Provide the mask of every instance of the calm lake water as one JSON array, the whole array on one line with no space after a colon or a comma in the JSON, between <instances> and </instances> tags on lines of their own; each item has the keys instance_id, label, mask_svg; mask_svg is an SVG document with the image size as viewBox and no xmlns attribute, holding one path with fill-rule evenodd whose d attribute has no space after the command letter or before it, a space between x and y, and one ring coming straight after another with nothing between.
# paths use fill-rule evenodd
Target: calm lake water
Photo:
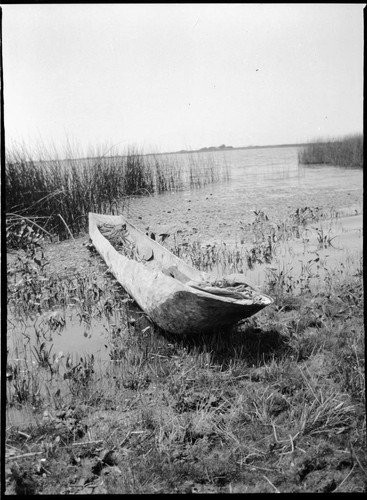
<instances>
[{"instance_id":1,"label":"calm lake water","mask_svg":"<svg viewBox=\"0 0 367 500\"><path fill-rule=\"evenodd\" d=\"M298 164L298 147L279 148L247 149L208 153L193 153L195 160L212 161L220 172L225 164L229 174L229 180L225 180L196 189L172 192L148 198L132 200L128 214L139 227L149 226L167 232L173 228L188 229L192 226L196 228L201 239L206 240L213 238L225 241L234 240L239 237L240 223L253 221L254 210L263 210L274 222L282 220L285 216L299 207L316 206L333 210L341 215L352 215L362 211L362 170L320 165L306 166ZM169 155L187 169L190 161L190 155Z\"/></svg>"},{"instance_id":2,"label":"calm lake water","mask_svg":"<svg viewBox=\"0 0 367 500\"><path fill-rule=\"evenodd\" d=\"M298 147L292 147L236 150L208 153L166 155L161 158L172 159L188 171L191 160L207 159L222 174L227 172L228 176L219 182L195 189L188 189L147 197L131 199L126 212L134 224L144 230L149 228L158 234L162 232L174 233L179 230L180 237L189 241L198 241L205 245L210 243L234 245L243 237L242 226L254 221L254 211L263 210L272 222L277 223L300 207L319 207L330 212L333 217L318 224L313 224L298 238L279 246L276 257L270 265L257 265L246 274L260 287L264 284L267 268L272 268L277 272L291 270L296 275L304 271L307 265L312 270L316 269L316 259L329 269L340 266L341 261L346 267L358 266L362 248L362 195L363 171L332 166L306 166L298 164ZM109 359L107 344L110 333L122 319L118 315L111 320L94 320L88 328L83 327L68 311L65 315L66 326L61 332L53 335L53 351L76 354L92 353L102 359ZM10 318L12 322L8 328L9 346L17 335L29 335L31 340L42 316L30 323ZM333 240L333 245L320 250L317 237L321 230ZM251 232L246 243L251 247Z\"/></svg>"}]
</instances>

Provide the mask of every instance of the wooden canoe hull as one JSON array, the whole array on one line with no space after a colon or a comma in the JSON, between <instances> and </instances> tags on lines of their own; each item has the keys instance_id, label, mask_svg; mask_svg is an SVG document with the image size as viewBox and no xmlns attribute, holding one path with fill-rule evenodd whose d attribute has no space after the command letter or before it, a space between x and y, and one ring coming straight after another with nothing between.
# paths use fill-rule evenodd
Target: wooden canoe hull
<instances>
[{"instance_id":1,"label":"wooden canoe hull","mask_svg":"<svg viewBox=\"0 0 367 500\"><path fill-rule=\"evenodd\" d=\"M271 298L259 292L258 297L255 301L247 300L236 300L230 297L220 296L195 288L164 273L163 269L174 268L184 275L192 282L198 282L207 279L209 275L190 266L170 252L161 245L147 236L123 217L89 213L89 234L93 244L117 280L153 322L166 331L177 334L191 334L199 332L210 332L233 324L256 313L273 302ZM125 225L129 234L138 248L149 247L153 256L150 262L144 263L131 259L119 253L103 235L98 228L104 224L112 225ZM245 276L242 281L246 283Z\"/></svg>"}]
</instances>

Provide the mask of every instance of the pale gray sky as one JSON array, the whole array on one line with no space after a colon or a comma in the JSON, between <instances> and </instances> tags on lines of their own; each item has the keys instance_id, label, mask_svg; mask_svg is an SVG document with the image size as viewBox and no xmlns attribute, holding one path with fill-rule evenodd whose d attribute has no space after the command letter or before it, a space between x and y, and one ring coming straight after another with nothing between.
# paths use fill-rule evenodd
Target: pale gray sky
<instances>
[{"instance_id":1,"label":"pale gray sky","mask_svg":"<svg viewBox=\"0 0 367 500\"><path fill-rule=\"evenodd\" d=\"M6 142L19 141L31 146L37 141L63 148L67 140L86 150L97 145L135 145L147 152L198 148L225 144L235 146L260 145L301 142L313 139L362 132L363 124L363 4L101 4L3 5L3 57Z\"/></svg>"}]
</instances>

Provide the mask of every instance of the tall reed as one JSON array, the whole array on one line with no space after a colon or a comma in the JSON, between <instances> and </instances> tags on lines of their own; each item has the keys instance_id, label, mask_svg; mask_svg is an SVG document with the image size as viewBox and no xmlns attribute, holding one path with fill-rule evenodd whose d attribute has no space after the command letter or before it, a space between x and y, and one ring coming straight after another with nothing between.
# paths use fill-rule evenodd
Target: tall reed
<instances>
[{"instance_id":1,"label":"tall reed","mask_svg":"<svg viewBox=\"0 0 367 500\"><path fill-rule=\"evenodd\" d=\"M299 151L298 156L299 163L304 164L327 164L352 168L363 168L363 135L351 135L341 138L328 140L322 139L318 139L312 142Z\"/></svg>"},{"instance_id":2,"label":"tall reed","mask_svg":"<svg viewBox=\"0 0 367 500\"><path fill-rule=\"evenodd\" d=\"M206 158L190 158L188 167L172 156L145 155L135 147L130 147L125 154L121 155L96 151L83 158L77 158L72 149L68 149L64 158L60 159L56 153L45 149L36 154L30 153L26 148L22 147L7 151L5 168L6 198L6 213L35 220L42 218L42 226L46 231L58 235L61 239L68 238L70 234L76 235L86 229L88 211L115 213L127 203L130 195L144 195L173 190L180 190L186 187L194 188L220 180L223 176L220 169ZM224 173L224 178L229 176L228 169Z\"/></svg>"}]
</instances>

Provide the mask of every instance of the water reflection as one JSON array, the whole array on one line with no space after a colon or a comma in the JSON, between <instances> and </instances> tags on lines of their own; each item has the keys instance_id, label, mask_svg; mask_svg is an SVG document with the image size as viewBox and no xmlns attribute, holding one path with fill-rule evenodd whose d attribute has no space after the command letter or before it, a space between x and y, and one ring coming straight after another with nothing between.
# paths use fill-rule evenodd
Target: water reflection
<instances>
[{"instance_id":1,"label":"water reflection","mask_svg":"<svg viewBox=\"0 0 367 500\"><path fill-rule=\"evenodd\" d=\"M277 245L273 262L269 265L264 264L255 266L247 271L246 275L259 287L263 287L272 271L283 272L283 276L290 276L294 282L299 282L294 290L299 292L302 287L302 282L309 278L308 285L317 286L328 274L336 270L350 267L349 272L352 273L359 269L361 262L363 240L362 215L343 217L317 223L305 228L299 238L293 238Z\"/></svg>"},{"instance_id":2,"label":"water reflection","mask_svg":"<svg viewBox=\"0 0 367 500\"><path fill-rule=\"evenodd\" d=\"M238 150L201 154L211 157L217 165L228 164L230 173L230 180L205 186L198 190L175 192L131 200L128 215L142 230L147 226L161 228L163 233L174 224L176 229L188 228L192 234L195 226L197 236L204 244L215 241L228 246L239 242L241 237L240 223L252 223L254 211L260 207L277 221L296 208L304 206L336 206L340 217L310 225L300 237L280 243L277 247L274 260L269 264L257 264L251 269L246 269L246 275L258 286L263 287L267 278L273 271L284 276L290 276L302 286L302 279L312 278L315 285L329 272L347 265L358 266L362 248L362 222L361 207L362 171L329 166L303 166L298 164L298 148L292 147L246 150ZM47 341L55 353L86 355L94 355L104 362L111 361L111 340L118 330L131 322L141 329L149 327L147 322L143 328L141 311L130 309L126 311L115 311L112 318L94 317L87 325L69 311L64 311L65 325L61 330L52 332ZM20 340L28 339L25 346L37 345L37 333L44 318L40 317L29 320L9 317L8 336L9 361L26 355L20 351ZM188 160L185 155L175 155L183 167ZM234 270L217 268L218 274ZM322 245L322 239L326 235L326 245Z\"/></svg>"},{"instance_id":3,"label":"water reflection","mask_svg":"<svg viewBox=\"0 0 367 500\"><path fill-rule=\"evenodd\" d=\"M203 242L215 237L219 240L226 241L239 238L238 229L238 221L251 222L254 210L263 209L275 223L299 207L321 206L330 210L337 209L340 215L351 215L356 210L361 211L362 171L330 166L306 166L298 164L298 148L293 147L246 150L238 150L210 153L200 153L205 157L211 156L219 165L221 161L228 165L230 176L228 181L206 185L201 188L182 191L173 191L143 199L132 199L126 213L133 223L143 229L147 226L166 233L176 229L185 230L195 226ZM185 167L185 155L172 155Z\"/></svg>"}]
</instances>

